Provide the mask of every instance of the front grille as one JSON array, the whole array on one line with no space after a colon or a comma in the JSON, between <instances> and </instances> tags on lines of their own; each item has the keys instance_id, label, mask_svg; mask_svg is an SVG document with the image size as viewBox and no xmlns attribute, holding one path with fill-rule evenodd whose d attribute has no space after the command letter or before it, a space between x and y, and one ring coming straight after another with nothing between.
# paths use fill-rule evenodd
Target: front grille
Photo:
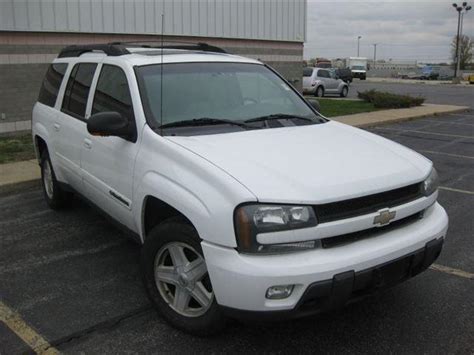
<instances>
[{"instance_id":1,"label":"front grille","mask_svg":"<svg viewBox=\"0 0 474 355\"><path fill-rule=\"evenodd\" d=\"M417 183L412 185L380 193L347 200L313 206L316 215L319 223L324 223L363 215L376 212L381 209L395 207L412 201L422 196L421 189L421 183Z\"/></svg>"},{"instance_id":2,"label":"front grille","mask_svg":"<svg viewBox=\"0 0 474 355\"><path fill-rule=\"evenodd\" d=\"M377 234L381 232L387 232L399 228L415 221L419 219L423 216L423 210L410 216L403 218L392 223L386 226L381 227L377 227L347 234L331 237L321 239L321 246L326 249L331 248L358 241L364 239L372 237Z\"/></svg>"}]
</instances>

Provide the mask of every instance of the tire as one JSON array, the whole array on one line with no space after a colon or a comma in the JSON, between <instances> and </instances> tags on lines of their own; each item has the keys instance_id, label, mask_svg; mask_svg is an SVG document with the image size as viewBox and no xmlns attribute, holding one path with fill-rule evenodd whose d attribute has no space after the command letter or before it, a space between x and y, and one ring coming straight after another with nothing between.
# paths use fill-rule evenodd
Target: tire
<instances>
[{"instance_id":1,"label":"tire","mask_svg":"<svg viewBox=\"0 0 474 355\"><path fill-rule=\"evenodd\" d=\"M145 288L150 299L158 313L170 324L176 328L191 334L201 336L209 336L223 330L225 326L226 320L219 306L216 302L205 263L199 237L195 229L185 219L178 217L173 217L159 224L152 229L146 239L141 252L141 269ZM161 279L155 270L163 270ZM196 300L195 295L202 299L200 303ZM181 273L175 268L182 269Z\"/></svg>"},{"instance_id":2,"label":"tire","mask_svg":"<svg viewBox=\"0 0 474 355\"><path fill-rule=\"evenodd\" d=\"M344 86L340 94L340 97L347 97L349 89L348 90L348 86Z\"/></svg>"},{"instance_id":3,"label":"tire","mask_svg":"<svg viewBox=\"0 0 474 355\"><path fill-rule=\"evenodd\" d=\"M315 95L317 97L323 97L324 95L324 88L322 86L318 86L316 90Z\"/></svg>"},{"instance_id":4,"label":"tire","mask_svg":"<svg viewBox=\"0 0 474 355\"><path fill-rule=\"evenodd\" d=\"M72 200L72 193L68 192L62 190L56 178L51 162L48 151L44 150L41 155L41 174L42 186L44 195L46 202L50 208L56 210L64 208L70 205L70 203Z\"/></svg>"}]
</instances>

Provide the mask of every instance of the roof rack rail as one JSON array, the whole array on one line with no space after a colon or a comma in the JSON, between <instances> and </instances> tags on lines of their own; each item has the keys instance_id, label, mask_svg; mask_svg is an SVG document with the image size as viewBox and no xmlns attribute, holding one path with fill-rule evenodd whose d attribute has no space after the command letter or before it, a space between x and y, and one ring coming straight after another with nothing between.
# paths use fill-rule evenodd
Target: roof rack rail
<instances>
[{"instance_id":1,"label":"roof rack rail","mask_svg":"<svg viewBox=\"0 0 474 355\"><path fill-rule=\"evenodd\" d=\"M74 45L68 46L61 50L57 58L72 57L78 57L84 53L96 51L100 51L104 52L107 56L119 56L131 53L124 47L122 46L117 46L109 43L110 44L101 44L79 45Z\"/></svg>"},{"instance_id":2,"label":"roof rack rail","mask_svg":"<svg viewBox=\"0 0 474 355\"><path fill-rule=\"evenodd\" d=\"M126 47L150 48L153 49L173 49L194 50L205 51L209 52L222 53L227 53L225 50L219 47L210 45L206 43L202 42L198 42L172 41L164 41L162 45L161 40L147 40L143 41L116 42L109 43L112 45L120 45ZM152 45L147 43L155 43Z\"/></svg>"},{"instance_id":3,"label":"roof rack rail","mask_svg":"<svg viewBox=\"0 0 474 355\"><path fill-rule=\"evenodd\" d=\"M109 56L120 56L132 53L126 48L139 48L162 49L193 50L220 53L227 53L224 49L201 42L197 43L175 41L171 42L164 42L172 44L162 44L158 41L137 41L135 42L115 42L104 44L76 45L67 46L59 53L58 58L73 57L78 57L84 53L97 51L101 51ZM158 45L151 45L146 43L158 43Z\"/></svg>"}]
</instances>

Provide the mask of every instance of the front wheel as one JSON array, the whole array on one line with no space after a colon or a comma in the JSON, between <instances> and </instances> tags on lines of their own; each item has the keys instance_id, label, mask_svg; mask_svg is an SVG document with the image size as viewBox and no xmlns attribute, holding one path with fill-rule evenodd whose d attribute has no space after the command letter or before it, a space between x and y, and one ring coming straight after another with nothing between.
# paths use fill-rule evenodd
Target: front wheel
<instances>
[{"instance_id":1,"label":"front wheel","mask_svg":"<svg viewBox=\"0 0 474 355\"><path fill-rule=\"evenodd\" d=\"M348 89L349 90L347 86L344 86L342 89L342 90L340 94L341 97L347 97L348 93Z\"/></svg>"},{"instance_id":2,"label":"front wheel","mask_svg":"<svg viewBox=\"0 0 474 355\"><path fill-rule=\"evenodd\" d=\"M222 330L225 324L225 319L216 301L203 255L199 237L195 229L191 225L181 218L171 218L154 227L147 237L141 253L141 267L145 285L148 295L156 309L172 326L189 333L202 336L214 334Z\"/></svg>"}]
</instances>

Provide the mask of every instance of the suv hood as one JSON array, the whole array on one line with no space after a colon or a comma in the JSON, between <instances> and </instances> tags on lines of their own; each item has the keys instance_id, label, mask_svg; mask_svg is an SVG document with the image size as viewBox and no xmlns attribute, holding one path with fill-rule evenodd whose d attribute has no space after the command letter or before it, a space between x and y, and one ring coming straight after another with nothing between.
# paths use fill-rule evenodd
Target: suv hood
<instances>
[{"instance_id":1,"label":"suv hood","mask_svg":"<svg viewBox=\"0 0 474 355\"><path fill-rule=\"evenodd\" d=\"M221 134L186 137L166 137L170 140L204 158L228 173L245 186L262 202L293 203L310 203L315 204L348 199L397 188L421 181L429 174L432 165L429 160L403 146L368 132L331 121L326 123L313 125L267 129Z\"/></svg>"}]
</instances>

